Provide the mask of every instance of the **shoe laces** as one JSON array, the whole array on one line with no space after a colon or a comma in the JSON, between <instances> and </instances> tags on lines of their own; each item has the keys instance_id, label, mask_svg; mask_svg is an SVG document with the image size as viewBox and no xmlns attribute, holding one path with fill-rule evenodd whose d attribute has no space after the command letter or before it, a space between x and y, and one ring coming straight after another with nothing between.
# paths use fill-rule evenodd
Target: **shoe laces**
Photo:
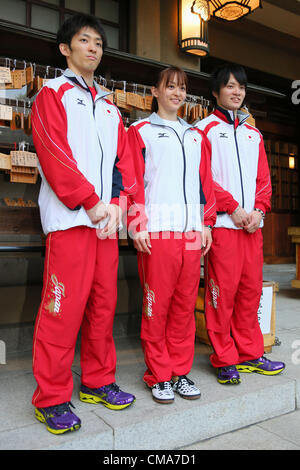
<instances>
[{"instance_id":1,"label":"shoe laces","mask_svg":"<svg viewBox=\"0 0 300 470\"><path fill-rule=\"evenodd\" d=\"M108 391L112 392L112 393L116 394L120 392L120 388L116 383L112 383L108 385L107 385L104 387L102 388L104 388Z\"/></svg>"},{"instance_id":2,"label":"shoe laces","mask_svg":"<svg viewBox=\"0 0 300 470\"><path fill-rule=\"evenodd\" d=\"M194 385L194 382L186 376L184 374L183 376L179 376L178 382L178 386L187 385Z\"/></svg>"},{"instance_id":3,"label":"shoe laces","mask_svg":"<svg viewBox=\"0 0 300 470\"><path fill-rule=\"evenodd\" d=\"M236 366L234 365L230 365L232 366L226 366L222 367L223 370L227 372L228 371L236 371Z\"/></svg>"},{"instance_id":4,"label":"shoe laces","mask_svg":"<svg viewBox=\"0 0 300 470\"><path fill-rule=\"evenodd\" d=\"M69 402L65 402L61 404L45 408L48 414L49 413L53 413L53 412L57 415L62 415L68 412L70 412L70 406L73 408L75 408L71 401Z\"/></svg>"},{"instance_id":5,"label":"shoe laces","mask_svg":"<svg viewBox=\"0 0 300 470\"><path fill-rule=\"evenodd\" d=\"M270 362L271 362L269 359L264 356L260 356L262 357L258 358L258 362L260 360L262 360L269 363Z\"/></svg>"},{"instance_id":6,"label":"shoe laces","mask_svg":"<svg viewBox=\"0 0 300 470\"><path fill-rule=\"evenodd\" d=\"M161 391L166 390L167 390L171 391L172 389L170 382L166 381L164 382L158 382L158 386Z\"/></svg>"},{"instance_id":7,"label":"shoe laces","mask_svg":"<svg viewBox=\"0 0 300 470\"><path fill-rule=\"evenodd\" d=\"M186 376L184 374L183 376L179 376L178 380L175 384L177 389L184 391L189 391L195 389L194 384L194 382Z\"/></svg>"}]
</instances>

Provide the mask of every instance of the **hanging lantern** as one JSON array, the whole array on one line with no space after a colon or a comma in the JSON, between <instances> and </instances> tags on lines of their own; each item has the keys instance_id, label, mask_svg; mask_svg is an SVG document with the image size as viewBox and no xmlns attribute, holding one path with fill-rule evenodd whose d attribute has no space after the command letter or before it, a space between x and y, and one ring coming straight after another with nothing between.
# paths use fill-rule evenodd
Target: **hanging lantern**
<instances>
[{"instance_id":1,"label":"hanging lantern","mask_svg":"<svg viewBox=\"0 0 300 470\"><path fill-rule=\"evenodd\" d=\"M181 50L203 57L207 56L209 52L208 31L208 26L207 22L209 18L209 4L208 0L178 0L178 11L179 15L178 36L179 46Z\"/></svg>"},{"instance_id":2,"label":"hanging lantern","mask_svg":"<svg viewBox=\"0 0 300 470\"><path fill-rule=\"evenodd\" d=\"M295 169L295 158L294 154L290 154L289 157L289 168L291 169Z\"/></svg>"},{"instance_id":3,"label":"hanging lantern","mask_svg":"<svg viewBox=\"0 0 300 470\"><path fill-rule=\"evenodd\" d=\"M251 13L256 9L262 6L261 4L261 0L209 0L210 14L215 17L228 21L233 21L238 19Z\"/></svg>"},{"instance_id":4,"label":"hanging lantern","mask_svg":"<svg viewBox=\"0 0 300 470\"><path fill-rule=\"evenodd\" d=\"M211 16L228 21L233 21L243 17L251 13L258 8L263 6L261 0L178 0L178 38L180 50L204 57L209 54L208 27L208 22Z\"/></svg>"}]
</instances>

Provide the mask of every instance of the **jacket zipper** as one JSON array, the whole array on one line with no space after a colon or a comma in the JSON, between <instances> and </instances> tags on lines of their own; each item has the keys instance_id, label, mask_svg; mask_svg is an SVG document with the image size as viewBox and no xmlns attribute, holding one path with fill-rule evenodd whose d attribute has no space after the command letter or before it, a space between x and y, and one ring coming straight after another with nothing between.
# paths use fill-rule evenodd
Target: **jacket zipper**
<instances>
[{"instance_id":1,"label":"jacket zipper","mask_svg":"<svg viewBox=\"0 0 300 470\"><path fill-rule=\"evenodd\" d=\"M186 222L183 231L184 232L186 231L188 223L188 209L187 205L186 188L186 156L184 146L184 140L185 134L187 131L187 130L183 132L182 143L179 136L175 130L174 130L177 136L180 141L182 149L183 155L184 166L183 181L183 186L184 196L186 211Z\"/></svg>"},{"instance_id":2,"label":"jacket zipper","mask_svg":"<svg viewBox=\"0 0 300 470\"><path fill-rule=\"evenodd\" d=\"M101 150L101 161L100 170L101 188L100 198L102 201L103 195L103 148L98 133L96 128L99 146ZM92 101L93 107L93 117L96 125L95 114L95 107L96 105L92 94L90 89L86 83L84 79L83 79L87 87L87 91L90 93Z\"/></svg>"},{"instance_id":3,"label":"jacket zipper","mask_svg":"<svg viewBox=\"0 0 300 470\"><path fill-rule=\"evenodd\" d=\"M234 126L234 136L236 148L237 154L238 163L239 167L240 179L241 184L242 198L242 206L244 209L244 193L243 182L241 166L240 159L239 150L238 145L236 132L236 128ZM235 125L233 122L233 126Z\"/></svg>"},{"instance_id":4,"label":"jacket zipper","mask_svg":"<svg viewBox=\"0 0 300 470\"><path fill-rule=\"evenodd\" d=\"M188 223L188 211L187 207L186 186L186 156L184 146L184 141L185 133L190 129L186 129L183 134L182 141L181 140L176 130L172 127L161 124L151 124L157 126L171 129L176 135L181 145L182 150L184 167L183 176L183 192L185 204L186 217L185 218L186 220L185 225L183 231L184 232L186 231Z\"/></svg>"}]
</instances>

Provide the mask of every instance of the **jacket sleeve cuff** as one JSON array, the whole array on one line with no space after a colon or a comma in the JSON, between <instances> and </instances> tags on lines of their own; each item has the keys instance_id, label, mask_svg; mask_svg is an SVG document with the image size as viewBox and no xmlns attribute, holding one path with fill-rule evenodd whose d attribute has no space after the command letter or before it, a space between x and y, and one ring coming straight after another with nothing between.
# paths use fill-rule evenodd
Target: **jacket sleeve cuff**
<instances>
[{"instance_id":1,"label":"jacket sleeve cuff","mask_svg":"<svg viewBox=\"0 0 300 470\"><path fill-rule=\"evenodd\" d=\"M82 206L83 206L85 210L88 210L94 207L100 200L99 196L94 192L92 195L87 198L82 202Z\"/></svg>"},{"instance_id":2,"label":"jacket sleeve cuff","mask_svg":"<svg viewBox=\"0 0 300 470\"><path fill-rule=\"evenodd\" d=\"M119 197L113 197L110 202L110 204L114 204L119 206L121 208L123 215L126 211L127 213L127 197L123 196Z\"/></svg>"},{"instance_id":3,"label":"jacket sleeve cuff","mask_svg":"<svg viewBox=\"0 0 300 470\"><path fill-rule=\"evenodd\" d=\"M254 206L255 208L259 209L266 215L267 210L266 209L264 205L259 203L255 203Z\"/></svg>"},{"instance_id":4,"label":"jacket sleeve cuff","mask_svg":"<svg viewBox=\"0 0 300 470\"><path fill-rule=\"evenodd\" d=\"M236 210L239 205L239 203L237 201L233 200L230 204L227 209L227 213L230 215Z\"/></svg>"},{"instance_id":5,"label":"jacket sleeve cuff","mask_svg":"<svg viewBox=\"0 0 300 470\"><path fill-rule=\"evenodd\" d=\"M205 226L209 226L214 227L216 221L215 218L207 218L209 219L204 219L204 221L203 225Z\"/></svg>"}]
</instances>

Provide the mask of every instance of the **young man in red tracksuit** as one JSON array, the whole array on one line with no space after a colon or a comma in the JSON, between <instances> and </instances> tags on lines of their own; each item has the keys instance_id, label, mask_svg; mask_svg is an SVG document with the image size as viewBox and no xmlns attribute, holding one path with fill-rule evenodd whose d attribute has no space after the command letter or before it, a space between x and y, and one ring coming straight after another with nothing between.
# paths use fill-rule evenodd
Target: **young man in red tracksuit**
<instances>
[{"instance_id":1,"label":"young man in red tracksuit","mask_svg":"<svg viewBox=\"0 0 300 470\"><path fill-rule=\"evenodd\" d=\"M117 293L118 241L115 234L121 221L121 201L126 201L127 196L135 192L135 176L126 134L119 112L93 80L94 72L99 64L106 44L105 34L100 22L92 16L80 14L73 16L62 25L57 38L61 53L66 57L68 68L61 77L48 81L36 97L32 110L33 138L39 161L42 180L39 202L43 230L47 236L42 300L36 321L33 345L33 369L37 385L32 401L37 419L46 424L48 430L56 435L80 428L81 421L70 409L73 385L71 369L78 332L81 326L81 379L80 400L90 403L102 403L110 409L122 409L134 402L134 396L119 389L115 382L116 355L112 332Z\"/></svg>"},{"instance_id":2,"label":"young man in red tracksuit","mask_svg":"<svg viewBox=\"0 0 300 470\"><path fill-rule=\"evenodd\" d=\"M207 256L206 271L206 325L214 352L211 357L212 365L218 370L218 381L223 384L235 384L240 382L239 372L256 372L267 375L273 375L282 371L285 366L282 362L273 362L264 357L264 344L257 313L262 290L263 244L261 229L266 212L270 210L271 190L270 175L262 136L258 129L247 123L248 114L240 110L245 97L247 82L246 73L242 67L235 65L223 65L213 74L211 80L211 89L217 105L213 113L198 123L198 127L205 133L211 145L212 156L211 161L217 207L217 220L213 230L213 244Z\"/></svg>"}]
</instances>

